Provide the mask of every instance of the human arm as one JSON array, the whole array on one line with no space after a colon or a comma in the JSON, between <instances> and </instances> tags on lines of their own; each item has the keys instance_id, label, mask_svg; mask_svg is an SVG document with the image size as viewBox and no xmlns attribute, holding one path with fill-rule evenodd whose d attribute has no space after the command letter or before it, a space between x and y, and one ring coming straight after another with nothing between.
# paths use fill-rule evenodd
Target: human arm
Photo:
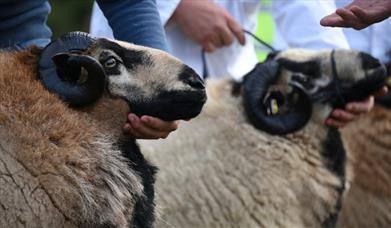
<instances>
[{"instance_id":1,"label":"human arm","mask_svg":"<svg viewBox=\"0 0 391 228\"><path fill-rule=\"evenodd\" d=\"M324 26L341 27L351 27L358 30L365 28L374 23L379 22L391 16L391 0L353 0L351 3L342 8L338 8L335 12L323 18L319 23Z\"/></svg>"},{"instance_id":2,"label":"human arm","mask_svg":"<svg viewBox=\"0 0 391 228\"><path fill-rule=\"evenodd\" d=\"M96 0L99 6L106 18L111 28L116 39L163 50L167 50L164 32L156 6L155 1L153 0L131 0L127 1L109 0Z\"/></svg>"},{"instance_id":3,"label":"human arm","mask_svg":"<svg viewBox=\"0 0 391 228\"><path fill-rule=\"evenodd\" d=\"M208 52L212 52L218 48L230 45L236 37L240 44L245 44L245 38L240 25L225 9L207 0L200 0L196 1L192 0L182 0L178 5L175 11L172 15L168 23L176 23L184 33L204 48Z\"/></svg>"}]
</instances>

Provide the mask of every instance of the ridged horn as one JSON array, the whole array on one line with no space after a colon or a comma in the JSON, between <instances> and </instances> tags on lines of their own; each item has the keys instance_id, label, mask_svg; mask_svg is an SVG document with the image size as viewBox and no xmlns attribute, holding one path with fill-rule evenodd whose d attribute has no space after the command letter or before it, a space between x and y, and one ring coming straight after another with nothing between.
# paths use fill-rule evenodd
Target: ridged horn
<instances>
[{"instance_id":1,"label":"ridged horn","mask_svg":"<svg viewBox=\"0 0 391 228\"><path fill-rule=\"evenodd\" d=\"M243 98L244 106L248 119L255 127L271 134L284 135L298 130L304 126L310 119L312 112L312 103L308 95L299 87L293 86L293 91L299 96L295 100L294 104L290 104L289 110L272 115L268 114L265 106L263 102L269 87L270 86L275 83L278 78L279 72L279 65L274 59L263 63L257 64L255 68L249 73L245 77L243 88Z\"/></svg>"},{"instance_id":2,"label":"ridged horn","mask_svg":"<svg viewBox=\"0 0 391 228\"><path fill-rule=\"evenodd\" d=\"M97 100L103 93L105 86L105 76L104 71L100 63L95 59L87 55L81 54L86 50L96 41L86 33L80 32L72 32L64 35L48 44L44 49L40 57L39 64L39 69L40 77L43 83L49 91L58 94L61 99L73 106L85 106Z\"/></svg>"}]
</instances>

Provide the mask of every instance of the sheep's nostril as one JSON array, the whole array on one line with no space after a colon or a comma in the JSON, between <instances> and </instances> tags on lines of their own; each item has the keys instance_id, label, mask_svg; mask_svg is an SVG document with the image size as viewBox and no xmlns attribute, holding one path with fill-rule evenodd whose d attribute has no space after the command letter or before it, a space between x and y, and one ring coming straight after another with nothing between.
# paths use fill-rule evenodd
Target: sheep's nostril
<instances>
[{"instance_id":1,"label":"sheep's nostril","mask_svg":"<svg viewBox=\"0 0 391 228\"><path fill-rule=\"evenodd\" d=\"M374 69L382 66L379 60L375 58L370 55L365 53L361 53L362 59L363 70L364 69Z\"/></svg>"},{"instance_id":2,"label":"sheep's nostril","mask_svg":"<svg viewBox=\"0 0 391 228\"><path fill-rule=\"evenodd\" d=\"M196 89L203 89L205 88L203 80L197 75L192 75L190 76L185 81L185 82L192 87Z\"/></svg>"},{"instance_id":3,"label":"sheep's nostril","mask_svg":"<svg viewBox=\"0 0 391 228\"><path fill-rule=\"evenodd\" d=\"M205 87L204 82L202 79L192 68L185 66L182 72L179 76L180 80L189 85L193 88L198 89L204 89Z\"/></svg>"}]
</instances>

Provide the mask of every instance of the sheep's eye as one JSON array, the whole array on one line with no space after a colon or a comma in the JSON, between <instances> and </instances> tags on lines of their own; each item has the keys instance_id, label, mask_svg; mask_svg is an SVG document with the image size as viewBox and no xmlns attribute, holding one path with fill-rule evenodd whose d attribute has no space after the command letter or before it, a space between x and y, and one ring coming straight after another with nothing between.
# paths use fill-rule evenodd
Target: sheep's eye
<instances>
[{"instance_id":1,"label":"sheep's eye","mask_svg":"<svg viewBox=\"0 0 391 228\"><path fill-rule=\"evenodd\" d=\"M113 57L108 58L104 63L104 66L108 68L111 68L116 66L117 64L117 60Z\"/></svg>"}]
</instances>

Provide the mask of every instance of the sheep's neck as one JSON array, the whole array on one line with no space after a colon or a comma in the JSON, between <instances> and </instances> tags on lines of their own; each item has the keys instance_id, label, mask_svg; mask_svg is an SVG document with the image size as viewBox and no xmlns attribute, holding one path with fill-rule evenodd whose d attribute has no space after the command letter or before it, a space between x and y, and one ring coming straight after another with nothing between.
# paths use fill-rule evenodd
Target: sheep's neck
<instances>
[{"instance_id":1,"label":"sheep's neck","mask_svg":"<svg viewBox=\"0 0 391 228\"><path fill-rule=\"evenodd\" d=\"M112 136L117 139L123 136L122 128L125 123L127 119L127 115L130 110L126 102L122 100L109 98L109 97L105 95L100 99L93 105L84 109L83 111L87 112L91 121L96 124L101 131L99 132L104 132Z\"/></svg>"}]
</instances>

